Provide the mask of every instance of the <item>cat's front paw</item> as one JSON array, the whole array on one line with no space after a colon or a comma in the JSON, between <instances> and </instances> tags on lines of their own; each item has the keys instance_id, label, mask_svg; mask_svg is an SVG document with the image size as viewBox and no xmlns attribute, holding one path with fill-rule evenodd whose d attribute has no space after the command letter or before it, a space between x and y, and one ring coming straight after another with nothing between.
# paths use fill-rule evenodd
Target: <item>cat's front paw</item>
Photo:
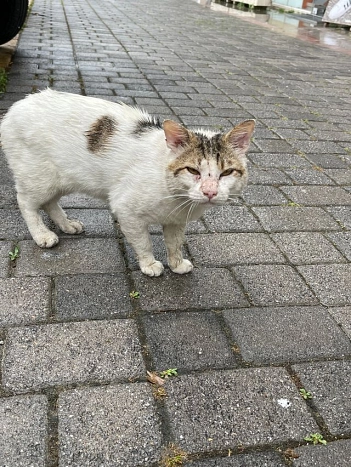
<instances>
[{"instance_id":1,"label":"cat's front paw","mask_svg":"<svg viewBox=\"0 0 351 467\"><path fill-rule=\"evenodd\" d=\"M84 227L83 223L78 220L72 219L67 219L67 221L64 226L60 227L63 232L69 234L79 234L83 232L84 231Z\"/></svg>"},{"instance_id":2,"label":"cat's front paw","mask_svg":"<svg viewBox=\"0 0 351 467\"><path fill-rule=\"evenodd\" d=\"M189 260L185 259L183 259L181 263L176 267L174 268L170 266L171 270L175 273L180 274L185 274L192 271L193 269L193 265Z\"/></svg>"},{"instance_id":3,"label":"cat's front paw","mask_svg":"<svg viewBox=\"0 0 351 467\"><path fill-rule=\"evenodd\" d=\"M140 265L141 271L145 274L151 277L155 277L160 276L163 272L164 269L163 264L159 261L154 261L153 263L146 265Z\"/></svg>"},{"instance_id":4,"label":"cat's front paw","mask_svg":"<svg viewBox=\"0 0 351 467\"><path fill-rule=\"evenodd\" d=\"M46 233L39 236L36 236L34 239L38 246L42 248L50 248L58 244L59 240L58 236L53 232L50 231Z\"/></svg>"}]
</instances>

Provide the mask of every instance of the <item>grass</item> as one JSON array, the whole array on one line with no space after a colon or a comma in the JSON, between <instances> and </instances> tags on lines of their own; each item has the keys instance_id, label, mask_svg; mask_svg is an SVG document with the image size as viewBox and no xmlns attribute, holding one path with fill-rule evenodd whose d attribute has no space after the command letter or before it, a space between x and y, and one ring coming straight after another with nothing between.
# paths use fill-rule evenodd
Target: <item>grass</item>
<instances>
[{"instance_id":1,"label":"grass","mask_svg":"<svg viewBox=\"0 0 351 467\"><path fill-rule=\"evenodd\" d=\"M5 93L6 89L7 81L8 80L7 75L5 69L1 68L0 69L0 94L1 94Z\"/></svg>"}]
</instances>

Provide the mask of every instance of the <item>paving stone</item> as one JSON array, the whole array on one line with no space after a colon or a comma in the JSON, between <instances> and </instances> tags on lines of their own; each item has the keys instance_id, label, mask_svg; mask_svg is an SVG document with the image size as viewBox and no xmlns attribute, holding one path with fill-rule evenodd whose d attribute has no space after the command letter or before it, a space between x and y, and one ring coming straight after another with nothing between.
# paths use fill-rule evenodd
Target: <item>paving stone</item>
<instances>
[{"instance_id":1,"label":"paving stone","mask_svg":"<svg viewBox=\"0 0 351 467\"><path fill-rule=\"evenodd\" d=\"M161 276L157 278L149 278L138 271L133 273L133 277L135 281L136 288L140 293L140 298L139 303L143 310L152 311L179 310L197 308L207 309L216 308L244 306L248 304L241 289L228 270L224 269L206 268L195 269L190 273L186 275L180 275L167 271ZM215 289L216 293L212 293Z\"/></svg>"},{"instance_id":2,"label":"paving stone","mask_svg":"<svg viewBox=\"0 0 351 467\"><path fill-rule=\"evenodd\" d=\"M273 205L281 205L286 203L287 201L286 197L276 188L271 186L249 185L244 191L242 196L245 202L246 203L252 205L262 205L266 206Z\"/></svg>"},{"instance_id":3,"label":"paving stone","mask_svg":"<svg viewBox=\"0 0 351 467\"><path fill-rule=\"evenodd\" d=\"M343 231L344 232L340 232L327 234L327 236L330 240L345 256L350 262L351 260L351 232L347 232Z\"/></svg>"},{"instance_id":4,"label":"paving stone","mask_svg":"<svg viewBox=\"0 0 351 467\"><path fill-rule=\"evenodd\" d=\"M99 465L107 467L113 467L117 465L122 467L155 465L160 458L162 438L159 421L149 384L145 383L119 385L77 389L61 393L59 398L58 405L60 452L60 467L68 466L81 467L95 467Z\"/></svg>"},{"instance_id":5,"label":"paving stone","mask_svg":"<svg viewBox=\"0 0 351 467\"><path fill-rule=\"evenodd\" d=\"M351 361L332 361L328 362L319 362L312 365L307 363L295 365L292 367L299 377L304 387L312 393L313 399L318 411L323 418L332 434L337 435L350 434L351 430L351 400L350 396L351 378Z\"/></svg>"},{"instance_id":6,"label":"paving stone","mask_svg":"<svg viewBox=\"0 0 351 467\"><path fill-rule=\"evenodd\" d=\"M20 239L31 238L30 234L24 221L19 210L5 209L0 209L0 239Z\"/></svg>"},{"instance_id":7,"label":"paving stone","mask_svg":"<svg viewBox=\"0 0 351 467\"><path fill-rule=\"evenodd\" d=\"M17 200L16 193L15 189L11 186L7 185L0 185L0 208L15 207L17 207ZM1 182L1 177L0 179L0 184Z\"/></svg>"},{"instance_id":8,"label":"paving stone","mask_svg":"<svg viewBox=\"0 0 351 467\"><path fill-rule=\"evenodd\" d=\"M111 215L108 210L98 209L67 209L66 212L69 218L73 219L77 219L83 222L85 229L81 237L115 237L116 235L114 225L114 221ZM61 232L60 228L54 228L59 237L72 237L72 235L68 235Z\"/></svg>"},{"instance_id":9,"label":"paving stone","mask_svg":"<svg viewBox=\"0 0 351 467\"><path fill-rule=\"evenodd\" d=\"M276 206L269 207L254 207L252 209L259 218L265 229L270 232L281 232L290 231L341 230L340 225L327 213L322 209L318 207Z\"/></svg>"},{"instance_id":10,"label":"paving stone","mask_svg":"<svg viewBox=\"0 0 351 467\"><path fill-rule=\"evenodd\" d=\"M170 368L176 368L181 371L187 370L189 371L210 368L223 368L236 366L234 354L229 345L215 314L206 312L190 313L183 312L179 313L174 312L145 316L143 321L148 347L156 371L161 371Z\"/></svg>"},{"instance_id":11,"label":"paving stone","mask_svg":"<svg viewBox=\"0 0 351 467\"><path fill-rule=\"evenodd\" d=\"M279 308L269 307L267 308L256 308L224 311L224 316L232 331L233 337L240 349L242 356L245 361L265 364L270 363L293 362L318 358L331 358L351 354L351 343L323 307L283 307Z\"/></svg>"},{"instance_id":12,"label":"paving stone","mask_svg":"<svg viewBox=\"0 0 351 467\"><path fill-rule=\"evenodd\" d=\"M222 206L205 212L203 218L208 227L211 232L242 232L261 231L263 230L260 224L257 220L246 207L226 205L228 206Z\"/></svg>"},{"instance_id":13,"label":"paving stone","mask_svg":"<svg viewBox=\"0 0 351 467\"><path fill-rule=\"evenodd\" d=\"M252 301L254 305L264 305L268 306L277 305L309 305L318 303L315 297L311 291L291 266L283 265L254 265L250 266L239 266L232 268L237 279L240 280Z\"/></svg>"},{"instance_id":14,"label":"paving stone","mask_svg":"<svg viewBox=\"0 0 351 467\"><path fill-rule=\"evenodd\" d=\"M29 324L40 321L44 321L47 317L49 311L50 301L50 284L47 278L25 278L21 279L13 278L0 279L0 326L11 326L17 324Z\"/></svg>"},{"instance_id":15,"label":"paving stone","mask_svg":"<svg viewBox=\"0 0 351 467\"><path fill-rule=\"evenodd\" d=\"M281 187L281 190L293 201L299 204L310 205L351 205L351 194L339 187L333 187L325 186L321 187L317 186L291 186L289 187Z\"/></svg>"},{"instance_id":16,"label":"paving stone","mask_svg":"<svg viewBox=\"0 0 351 467\"><path fill-rule=\"evenodd\" d=\"M237 264L266 263L284 263L285 259L278 249L266 234L254 233L232 233L228 234L210 234L204 235L188 236L187 243L191 254L197 265L210 266L225 266Z\"/></svg>"},{"instance_id":17,"label":"paving stone","mask_svg":"<svg viewBox=\"0 0 351 467\"><path fill-rule=\"evenodd\" d=\"M351 230L351 207L347 206L337 206L333 207L327 208L326 209L345 229ZM350 194L351 196L351 191Z\"/></svg>"},{"instance_id":18,"label":"paving stone","mask_svg":"<svg viewBox=\"0 0 351 467\"><path fill-rule=\"evenodd\" d=\"M260 368L229 371L220 371L196 375L180 376L167 382L168 397L165 402L171 426L171 433L174 443L189 453L193 453L229 449L239 445L251 446L295 440L301 440L308 433L316 431L316 426L296 388L282 368Z\"/></svg>"},{"instance_id":19,"label":"paving stone","mask_svg":"<svg viewBox=\"0 0 351 467\"><path fill-rule=\"evenodd\" d=\"M13 248L13 244L10 242L0 241L0 277L7 277L9 273L10 260L9 253Z\"/></svg>"},{"instance_id":20,"label":"paving stone","mask_svg":"<svg viewBox=\"0 0 351 467\"><path fill-rule=\"evenodd\" d=\"M344 162L337 156L330 154L321 154L317 153L319 154L308 154L307 157L310 161L314 163L318 166L326 169L333 168L337 169L340 168L347 168L347 164Z\"/></svg>"},{"instance_id":21,"label":"paving stone","mask_svg":"<svg viewBox=\"0 0 351 467\"><path fill-rule=\"evenodd\" d=\"M327 306L340 305L346 305L350 304L351 298L351 264L332 264L328 265L318 264L320 265L303 266L299 266L298 269L301 274L312 289L322 304Z\"/></svg>"},{"instance_id":22,"label":"paving stone","mask_svg":"<svg viewBox=\"0 0 351 467\"><path fill-rule=\"evenodd\" d=\"M342 440L338 441L332 442L324 446L320 445L312 446L303 446L293 449L298 454L298 458L293 460L293 467L315 467L328 466L349 467L351 456L351 440Z\"/></svg>"},{"instance_id":23,"label":"paving stone","mask_svg":"<svg viewBox=\"0 0 351 467\"><path fill-rule=\"evenodd\" d=\"M347 306L349 307L329 307L328 310L335 320L342 328L351 340L351 306Z\"/></svg>"},{"instance_id":24,"label":"paving stone","mask_svg":"<svg viewBox=\"0 0 351 467\"><path fill-rule=\"evenodd\" d=\"M233 454L229 457L210 459L205 460L201 461L195 461L184 464L187 467L261 467L265 466L274 467L283 467L286 465L281 457L278 453L274 452L254 452L256 453L233 455Z\"/></svg>"},{"instance_id":25,"label":"paving stone","mask_svg":"<svg viewBox=\"0 0 351 467\"><path fill-rule=\"evenodd\" d=\"M249 155L249 159L255 164L261 167L279 168L300 167L312 166L306 159L299 155L293 154L289 154L282 152L284 153L274 154L267 153L251 154Z\"/></svg>"},{"instance_id":26,"label":"paving stone","mask_svg":"<svg viewBox=\"0 0 351 467\"><path fill-rule=\"evenodd\" d=\"M249 184L264 185L283 185L292 184L291 179L284 174L282 170L277 169L273 168L258 168L254 167L250 168L249 175Z\"/></svg>"},{"instance_id":27,"label":"paving stone","mask_svg":"<svg viewBox=\"0 0 351 467\"><path fill-rule=\"evenodd\" d=\"M351 185L351 170L337 169L325 169L324 173L328 175L331 178L337 183L341 185Z\"/></svg>"},{"instance_id":28,"label":"paving stone","mask_svg":"<svg viewBox=\"0 0 351 467\"><path fill-rule=\"evenodd\" d=\"M30 466L41 467L45 467L47 454L46 440L48 435L47 430L47 401L45 395L31 395L29 396L23 396L0 398L0 465L6 467L26 467Z\"/></svg>"},{"instance_id":29,"label":"paving stone","mask_svg":"<svg viewBox=\"0 0 351 467\"><path fill-rule=\"evenodd\" d=\"M22 241L19 246L21 254L17 262L15 273L16 276L37 275L59 275L89 273L111 273L120 272L125 269L124 262L116 240L110 239L95 239L79 238L77 237L73 239L61 239L59 244L53 248L49 249L41 249L32 241Z\"/></svg>"},{"instance_id":30,"label":"paving stone","mask_svg":"<svg viewBox=\"0 0 351 467\"><path fill-rule=\"evenodd\" d=\"M122 273L113 275L86 274L74 276L60 276L55 279L56 305L56 315L59 320L90 319L95 319L115 317L124 317L132 311L129 294L129 285L126 276Z\"/></svg>"},{"instance_id":31,"label":"paving stone","mask_svg":"<svg viewBox=\"0 0 351 467\"><path fill-rule=\"evenodd\" d=\"M132 320L114 320L112 321L95 321L34 326L9 329L3 368L3 383L5 388L18 392L23 392L30 389L38 389L51 386L87 382L102 382L139 376L145 372L139 346L136 327Z\"/></svg>"},{"instance_id":32,"label":"paving stone","mask_svg":"<svg viewBox=\"0 0 351 467\"><path fill-rule=\"evenodd\" d=\"M337 144L333 142L329 141L294 141L292 143L293 147L306 153L328 154L344 154L345 152L342 144Z\"/></svg>"},{"instance_id":33,"label":"paving stone","mask_svg":"<svg viewBox=\"0 0 351 467\"><path fill-rule=\"evenodd\" d=\"M286 169L285 172L296 184L301 185L334 185L334 182L329 178L322 172L313 168L303 169L305 168L296 168L292 169Z\"/></svg>"},{"instance_id":34,"label":"paving stone","mask_svg":"<svg viewBox=\"0 0 351 467\"><path fill-rule=\"evenodd\" d=\"M294 264L309 264L345 262L345 259L322 234L315 232L286 232L272 235L272 238L287 256L290 262Z\"/></svg>"}]
</instances>

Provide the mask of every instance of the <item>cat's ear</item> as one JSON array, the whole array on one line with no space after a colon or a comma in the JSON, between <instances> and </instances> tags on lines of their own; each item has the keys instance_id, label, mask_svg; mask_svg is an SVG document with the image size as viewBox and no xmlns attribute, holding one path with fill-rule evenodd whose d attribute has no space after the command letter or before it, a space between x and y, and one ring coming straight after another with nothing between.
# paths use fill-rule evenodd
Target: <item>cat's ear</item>
<instances>
[{"instance_id":1,"label":"cat's ear","mask_svg":"<svg viewBox=\"0 0 351 467\"><path fill-rule=\"evenodd\" d=\"M165 120L163 123L163 127L166 139L167 146L173 151L176 152L187 144L189 140L189 133L187 129L178 123L171 120Z\"/></svg>"},{"instance_id":2,"label":"cat's ear","mask_svg":"<svg viewBox=\"0 0 351 467\"><path fill-rule=\"evenodd\" d=\"M234 149L238 155L244 157L249 147L251 138L255 127L255 120L246 120L235 127L225 135L225 139Z\"/></svg>"}]
</instances>

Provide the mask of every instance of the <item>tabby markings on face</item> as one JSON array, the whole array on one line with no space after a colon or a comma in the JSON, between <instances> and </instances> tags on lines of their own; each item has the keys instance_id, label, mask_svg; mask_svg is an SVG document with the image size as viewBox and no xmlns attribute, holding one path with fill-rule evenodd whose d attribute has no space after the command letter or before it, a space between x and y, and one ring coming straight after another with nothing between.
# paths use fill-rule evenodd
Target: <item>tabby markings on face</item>
<instances>
[{"instance_id":1,"label":"tabby markings on face","mask_svg":"<svg viewBox=\"0 0 351 467\"><path fill-rule=\"evenodd\" d=\"M181 171L185 169L189 170L189 165L191 165L190 170L195 169L199 171L203 165L204 160L208 162L208 166L212 166L211 161L215 161L219 171L225 175L225 170L229 168L233 170L234 175L239 176L246 172L245 166L241 162L236 156L232 146L227 143L223 134L219 133L209 137L201 133L195 132L189 132L189 140L182 154L170 165L170 169L174 171L174 176L177 176Z\"/></svg>"},{"instance_id":2,"label":"tabby markings on face","mask_svg":"<svg viewBox=\"0 0 351 467\"><path fill-rule=\"evenodd\" d=\"M100 152L107 147L109 141L113 135L117 130L117 124L115 120L111 117L107 116L102 116L92 124L89 130L85 132L87 139L88 150L95 154Z\"/></svg>"}]
</instances>

